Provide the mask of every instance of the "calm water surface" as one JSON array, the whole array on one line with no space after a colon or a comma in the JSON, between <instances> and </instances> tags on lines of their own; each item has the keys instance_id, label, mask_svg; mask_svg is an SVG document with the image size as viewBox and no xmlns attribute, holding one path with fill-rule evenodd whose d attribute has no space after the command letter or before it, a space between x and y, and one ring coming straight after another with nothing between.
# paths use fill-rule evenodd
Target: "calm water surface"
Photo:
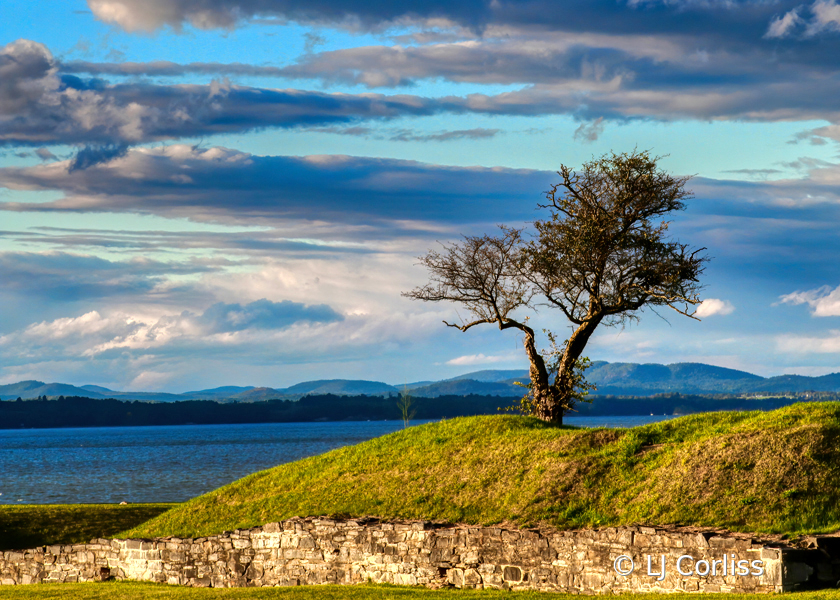
<instances>
[{"instance_id":1,"label":"calm water surface","mask_svg":"<svg viewBox=\"0 0 840 600\"><path fill-rule=\"evenodd\" d=\"M254 472L402 429L402 421L342 422L87 428L0 430L0 504L151 502L180 502L209 491ZM587 427L629 427L671 418L663 415L634 417L567 417L568 424Z\"/></svg>"}]
</instances>

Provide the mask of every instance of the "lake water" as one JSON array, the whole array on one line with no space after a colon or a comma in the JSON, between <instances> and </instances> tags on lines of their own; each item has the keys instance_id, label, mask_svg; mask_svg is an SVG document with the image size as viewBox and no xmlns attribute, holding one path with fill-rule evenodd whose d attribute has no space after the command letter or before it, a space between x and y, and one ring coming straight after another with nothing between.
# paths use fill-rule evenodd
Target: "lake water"
<instances>
[{"instance_id":1,"label":"lake water","mask_svg":"<svg viewBox=\"0 0 840 600\"><path fill-rule=\"evenodd\" d=\"M85 428L0 430L0 504L180 502L214 489L254 472L396 431L402 427L402 421L337 422ZM671 418L663 415L631 417L572 417L565 419L569 424L587 427L629 427Z\"/></svg>"}]
</instances>

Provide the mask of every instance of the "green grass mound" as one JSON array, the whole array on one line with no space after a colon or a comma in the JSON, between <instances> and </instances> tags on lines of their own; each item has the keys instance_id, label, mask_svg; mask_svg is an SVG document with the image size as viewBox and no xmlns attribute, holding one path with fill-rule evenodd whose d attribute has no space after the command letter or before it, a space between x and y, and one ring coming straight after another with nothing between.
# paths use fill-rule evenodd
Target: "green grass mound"
<instances>
[{"instance_id":1,"label":"green grass mound","mask_svg":"<svg viewBox=\"0 0 840 600\"><path fill-rule=\"evenodd\" d=\"M797 533L840 530L840 403L801 403L771 412L724 412L700 414L630 429L583 429L553 426L531 418L508 416L466 417L414 427L352 446L259 472L183 504L125 533L133 537L176 536L195 537L306 515L374 515L386 518L418 518L477 524L508 522L523 525L543 524L563 528L641 523L720 526L743 531Z\"/></svg>"}]
</instances>

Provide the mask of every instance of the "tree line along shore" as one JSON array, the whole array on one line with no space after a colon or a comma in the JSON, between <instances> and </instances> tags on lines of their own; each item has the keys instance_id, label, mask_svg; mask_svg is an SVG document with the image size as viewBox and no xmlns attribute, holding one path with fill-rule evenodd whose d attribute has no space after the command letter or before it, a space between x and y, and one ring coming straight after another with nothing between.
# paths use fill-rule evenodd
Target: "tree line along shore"
<instances>
[{"instance_id":1,"label":"tree line along shore","mask_svg":"<svg viewBox=\"0 0 840 600\"><path fill-rule=\"evenodd\" d=\"M273 400L246 403L203 400L164 403L90 398L77 396L0 401L0 429L74 427L260 423L335 421L400 420L402 415L398 397L368 396L310 395L297 401ZM804 399L835 400L837 394L797 395L762 397L714 395L661 394L647 397L596 396L591 403L581 403L570 416L601 416L676 415L725 410L772 410ZM512 411L520 398L470 395L466 396L410 397L412 420L430 420L463 416L489 415Z\"/></svg>"}]
</instances>

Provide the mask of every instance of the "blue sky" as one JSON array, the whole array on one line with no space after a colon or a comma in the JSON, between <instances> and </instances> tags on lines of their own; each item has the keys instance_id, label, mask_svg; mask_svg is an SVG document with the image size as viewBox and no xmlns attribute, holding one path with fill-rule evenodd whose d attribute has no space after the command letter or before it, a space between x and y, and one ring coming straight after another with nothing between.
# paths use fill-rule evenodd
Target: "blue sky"
<instances>
[{"instance_id":1,"label":"blue sky","mask_svg":"<svg viewBox=\"0 0 840 600\"><path fill-rule=\"evenodd\" d=\"M359 378L397 383L453 376L473 369L525 367L520 338L490 327L461 333L441 324L464 314L457 307L413 302L399 295L426 281L416 257L464 234L491 233L499 223L527 226L560 164L574 166L609 151L651 150L674 175L693 175L687 211L673 216L672 231L682 242L709 248L701 322L647 311L637 324L597 332L586 352L594 360L663 363L697 361L769 375L840 371L840 155L840 5L834 0L795 2L764 0L600 0L584 4L541 0L371 2L359 0L88 0L4 1L0 43L0 383L30 379L174 392L224 385L287 386L306 379ZM558 315L541 308L531 322L562 334L568 326Z\"/></svg>"}]
</instances>

